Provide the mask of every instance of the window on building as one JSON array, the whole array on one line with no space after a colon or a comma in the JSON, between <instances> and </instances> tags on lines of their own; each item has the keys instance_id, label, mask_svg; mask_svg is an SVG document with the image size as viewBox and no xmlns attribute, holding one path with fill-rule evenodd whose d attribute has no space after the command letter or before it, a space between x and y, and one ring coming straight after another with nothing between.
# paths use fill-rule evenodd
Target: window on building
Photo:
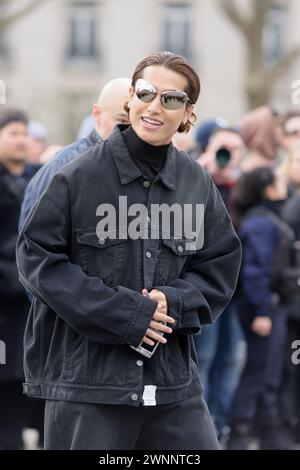
<instances>
[{"instance_id":1,"label":"window on building","mask_svg":"<svg viewBox=\"0 0 300 470\"><path fill-rule=\"evenodd\" d=\"M0 59L7 59L8 57L8 50L7 37L5 33L5 30L1 31L0 32ZM5 0L0 0L0 18L5 18L7 14L7 1Z\"/></svg>"},{"instance_id":2,"label":"window on building","mask_svg":"<svg viewBox=\"0 0 300 470\"><path fill-rule=\"evenodd\" d=\"M83 60L96 60L98 57L97 30L96 2L89 2L83 1L81 2L73 2L70 7L69 41L68 54L68 58L70 61Z\"/></svg>"},{"instance_id":3,"label":"window on building","mask_svg":"<svg viewBox=\"0 0 300 470\"><path fill-rule=\"evenodd\" d=\"M263 35L264 57L267 64L272 65L278 61L284 54L286 50L285 37L287 13L286 1L282 0L276 0L273 5L268 12L266 16L266 20Z\"/></svg>"},{"instance_id":4,"label":"window on building","mask_svg":"<svg viewBox=\"0 0 300 470\"><path fill-rule=\"evenodd\" d=\"M190 8L188 5L180 4L170 4L163 7L163 24L164 40L163 49L180 54L186 57L190 57L191 53L189 41L190 19Z\"/></svg>"}]
</instances>

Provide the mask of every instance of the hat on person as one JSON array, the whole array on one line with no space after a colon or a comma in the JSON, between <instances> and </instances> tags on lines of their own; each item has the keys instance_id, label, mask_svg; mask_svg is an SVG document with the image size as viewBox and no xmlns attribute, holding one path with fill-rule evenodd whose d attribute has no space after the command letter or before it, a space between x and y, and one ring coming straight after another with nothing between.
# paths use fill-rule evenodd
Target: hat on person
<instances>
[{"instance_id":1,"label":"hat on person","mask_svg":"<svg viewBox=\"0 0 300 470\"><path fill-rule=\"evenodd\" d=\"M227 121L222 118L217 118L209 120L206 121L197 128L195 134L195 138L203 153L206 150L210 137L215 130L219 128L224 128L228 126L228 125Z\"/></svg>"},{"instance_id":2,"label":"hat on person","mask_svg":"<svg viewBox=\"0 0 300 470\"><path fill-rule=\"evenodd\" d=\"M19 110L11 109L9 109L0 115L0 130L7 126L8 125L15 122L20 122L25 124L26 126L28 123L28 119L25 113Z\"/></svg>"}]
</instances>

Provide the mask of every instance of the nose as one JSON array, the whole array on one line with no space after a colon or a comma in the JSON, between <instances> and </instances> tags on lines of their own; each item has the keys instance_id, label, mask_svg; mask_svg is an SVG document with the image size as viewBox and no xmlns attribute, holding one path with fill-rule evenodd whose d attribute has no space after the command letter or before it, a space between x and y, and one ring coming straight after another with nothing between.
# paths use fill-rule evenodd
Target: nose
<instances>
[{"instance_id":1,"label":"nose","mask_svg":"<svg viewBox=\"0 0 300 470\"><path fill-rule=\"evenodd\" d=\"M161 111L161 106L162 108L161 102L160 95L158 94L153 101L151 101L148 105L147 111L152 115L155 114L159 114Z\"/></svg>"}]
</instances>

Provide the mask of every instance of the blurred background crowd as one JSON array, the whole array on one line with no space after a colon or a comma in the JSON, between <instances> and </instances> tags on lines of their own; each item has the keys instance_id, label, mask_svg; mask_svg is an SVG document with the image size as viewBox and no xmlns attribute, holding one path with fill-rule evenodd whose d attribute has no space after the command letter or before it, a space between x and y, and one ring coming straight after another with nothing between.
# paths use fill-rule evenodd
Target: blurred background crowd
<instances>
[{"instance_id":1,"label":"blurred background crowd","mask_svg":"<svg viewBox=\"0 0 300 470\"><path fill-rule=\"evenodd\" d=\"M15 252L21 206L27 185L33 176L37 179L41 168L53 161L65 146L73 143L72 152L80 153L96 130L102 138L107 138L115 123L127 121L115 88L101 95L104 84L113 78L130 77L135 63L149 53L159 50L171 50L187 57L199 73L202 84L202 95L197 106L198 119L194 129L187 134L176 134L173 144L189 154L210 173L222 196L243 245L243 261L236 293L224 312L214 325L205 326L195 341L204 393L222 446L229 449L295 449L300 442L300 366L293 358L295 341L300 340L300 101L296 88L300 86L300 32L297 21L300 16L300 2L296 0L142 0L63 0L4 1L0 2L0 337L6 346L6 364L0 362L0 449L19 449L23 447L22 431L28 427L39 431L37 446L43 447L43 402L22 397L22 339L30 302L18 279Z\"/></svg>"}]
</instances>

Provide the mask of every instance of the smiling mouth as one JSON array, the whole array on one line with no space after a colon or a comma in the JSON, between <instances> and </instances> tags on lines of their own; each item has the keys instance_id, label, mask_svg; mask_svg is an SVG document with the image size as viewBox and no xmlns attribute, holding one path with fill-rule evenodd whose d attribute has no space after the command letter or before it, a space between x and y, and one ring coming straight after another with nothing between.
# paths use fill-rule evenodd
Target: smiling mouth
<instances>
[{"instance_id":1,"label":"smiling mouth","mask_svg":"<svg viewBox=\"0 0 300 470\"><path fill-rule=\"evenodd\" d=\"M145 126L146 127L150 129L157 129L163 125L164 124L160 121L153 119L143 117L141 118Z\"/></svg>"}]
</instances>

